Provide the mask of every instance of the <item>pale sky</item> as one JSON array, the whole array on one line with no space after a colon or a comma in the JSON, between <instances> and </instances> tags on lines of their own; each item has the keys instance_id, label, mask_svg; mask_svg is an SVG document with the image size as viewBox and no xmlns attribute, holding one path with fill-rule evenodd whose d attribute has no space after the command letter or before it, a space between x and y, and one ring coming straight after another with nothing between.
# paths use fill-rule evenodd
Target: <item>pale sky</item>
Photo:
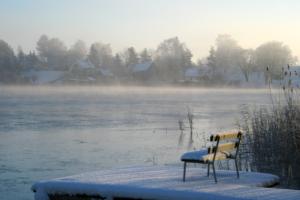
<instances>
[{"instance_id":1,"label":"pale sky","mask_svg":"<svg viewBox=\"0 0 300 200\"><path fill-rule=\"evenodd\" d=\"M67 46L82 38L89 46L92 42L99 41L105 43L110 43L114 53L121 51L127 47L134 46L137 50L141 50L145 47L155 49L159 43L165 39L176 36L191 49L195 60L208 55L209 48L213 45L218 34L229 34L245 48L255 48L264 42L276 40L289 45L294 54L300 59L300 0L0 0L0 39L7 41L15 50L19 44L25 51L34 50L38 39L42 34L46 34L50 37L57 37L64 41Z\"/></svg>"}]
</instances>

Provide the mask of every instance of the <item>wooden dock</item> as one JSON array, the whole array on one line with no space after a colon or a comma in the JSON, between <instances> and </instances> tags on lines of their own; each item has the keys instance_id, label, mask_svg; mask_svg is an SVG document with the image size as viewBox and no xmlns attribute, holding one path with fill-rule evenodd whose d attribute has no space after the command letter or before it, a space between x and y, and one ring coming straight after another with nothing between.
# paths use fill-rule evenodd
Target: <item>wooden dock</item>
<instances>
[{"instance_id":1,"label":"wooden dock","mask_svg":"<svg viewBox=\"0 0 300 200\"><path fill-rule=\"evenodd\" d=\"M300 190L293 190L273 188L267 188L275 185L280 181L276 175L250 172L241 172L239 180L236 177L235 171L217 170L218 184L215 183L213 177L206 177L206 169L189 167L186 178L186 182L182 182L182 167L162 167L135 167L86 173L47 181L41 181L33 185L32 189L35 193L35 200L74 200L89 199L130 200L138 199L143 200L153 199L158 200L224 200L230 199L245 200L296 200L300 200Z\"/></svg>"}]
</instances>

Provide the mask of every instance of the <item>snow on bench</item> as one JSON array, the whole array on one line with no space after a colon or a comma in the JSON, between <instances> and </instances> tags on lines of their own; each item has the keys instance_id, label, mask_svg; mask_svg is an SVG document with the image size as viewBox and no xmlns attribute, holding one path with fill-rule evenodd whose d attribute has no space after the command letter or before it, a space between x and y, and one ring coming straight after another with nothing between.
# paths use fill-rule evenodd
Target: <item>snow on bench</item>
<instances>
[{"instance_id":1,"label":"snow on bench","mask_svg":"<svg viewBox=\"0 0 300 200\"><path fill-rule=\"evenodd\" d=\"M218 184L215 183L213 177L206 177L206 169L200 168L190 168L187 181L182 183L182 171L181 167L173 167L167 166L159 167L135 167L86 173L47 181L41 181L33 185L32 189L35 193L35 200L70 199L109 199L113 200L122 199L132 199L181 200L211 200L252 199L268 200L272 199L276 200L283 199L299 199L300 195L300 191L283 189L265 188L277 184L279 180L277 176L263 173L245 172L240 172L240 179L236 179L235 171L230 171L218 170L217 173L219 180Z\"/></svg>"}]
</instances>

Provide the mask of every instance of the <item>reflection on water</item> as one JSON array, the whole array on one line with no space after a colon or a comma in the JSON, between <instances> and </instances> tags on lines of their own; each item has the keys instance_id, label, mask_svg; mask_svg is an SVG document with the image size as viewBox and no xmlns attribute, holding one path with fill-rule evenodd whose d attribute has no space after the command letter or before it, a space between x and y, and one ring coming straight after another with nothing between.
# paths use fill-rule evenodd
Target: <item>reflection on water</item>
<instances>
[{"instance_id":1,"label":"reflection on water","mask_svg":"<svg viewBox=\"0 0 300 200\"><path fill-rule=\"evenodd\" d=\"M11 200L15 199L28 200L33 198L30 188L31 184L38 180L59 177L87 171L130 165L174 164L179 163L179 156L187 148L188 133L182 138L184 142L182 147L178 147L178 140L180 133L177 120L184 119L187 126L186 116L188 107L192 109L195 119L195 142L194 147L200 147L203 143L203 135L209 134L214 131L234 128L234 124L239 115L239 107L245 105L259 105L267 103L269 98L268 92L263 90L219 89L151 88L89 87L0 87L0 196L4 199Z\"/></svg>"}]
</instances>

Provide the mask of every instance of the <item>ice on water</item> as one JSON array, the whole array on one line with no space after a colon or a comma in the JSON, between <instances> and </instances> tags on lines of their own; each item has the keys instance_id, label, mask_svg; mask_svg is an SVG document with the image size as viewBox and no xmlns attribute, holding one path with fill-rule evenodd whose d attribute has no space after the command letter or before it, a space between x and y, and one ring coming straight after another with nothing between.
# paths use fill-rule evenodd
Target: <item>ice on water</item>
<instances>
[{"instance_id":1,"label":"ice on water","mask_svg":"<svg viewBox=\"0 0 300 200\"><path fill-rule=\"evenodd\" d=\"M36 181L92 171L132 165L157 165L169 163L178 163L180 155L187 149L188 133L184 136L182 146L178 147L178 140L180 133L178 129L178 120L183 119L187 126L186 115L188 106L195 116L195 142L194 147L199 148L203 142L203 134L209 134L214 131L227 129L231 129L239 115L239 107L245 105L255 105L265 104L269 97L267 92L262 90L214 89L158 88L89 87L42 87L0 87L0 195L3 199L10 200L16 199L23 200L30 200L34 197L29 187ZM189 133L187 128L184 132Z\"/></svg>"}]
</instances>

